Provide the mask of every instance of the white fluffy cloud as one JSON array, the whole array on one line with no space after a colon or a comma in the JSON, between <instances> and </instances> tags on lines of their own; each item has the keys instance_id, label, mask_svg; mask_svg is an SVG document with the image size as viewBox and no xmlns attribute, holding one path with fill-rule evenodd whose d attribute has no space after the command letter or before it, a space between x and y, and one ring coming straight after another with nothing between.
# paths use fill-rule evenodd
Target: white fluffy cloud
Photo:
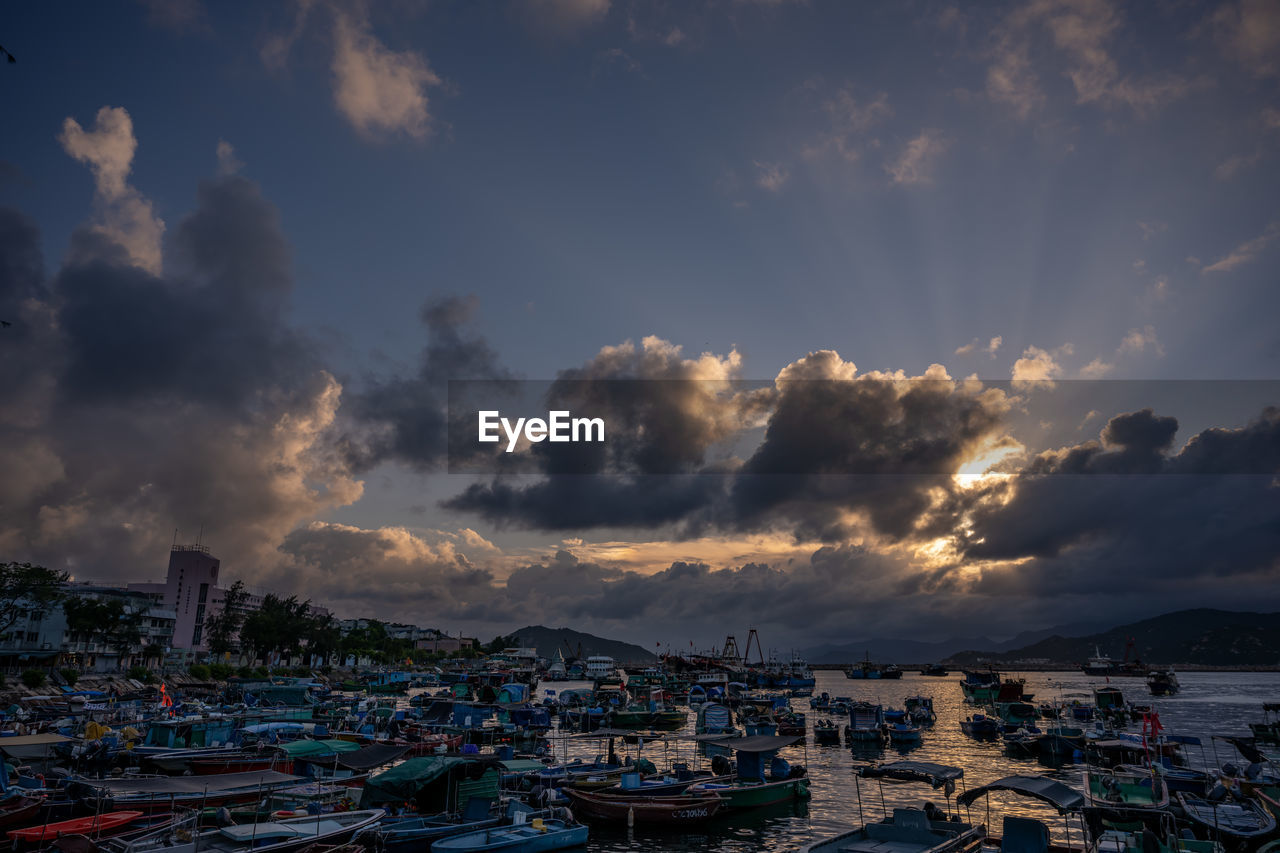
<instances>
[{"instance_id":1,"label":"white fluffy cloud","mask_svg":"<svg viewBox=\"0 0 1280 853\"><path fill-rule=\"evenodd\" d=\"M76 160L89 165L95 180L95 216L89 226L91 231L124 249L133 265L158 275L162 266L161 242L165 223L154 215L152 203L127 182L137 145L130 115L124 108L103 106L97 113L92 128L86 131L73 117L66 118L59 139L65 151Z\"/></svg>"},{"instance_id":2,"label":"white fluffy cloud","mask_svg":"<svg viewBox=\"0 0 1280 853\"><path fill-rule=\"evenodd\" d=\"M418 51L392 51L372 33L367 21L338 13L334 27L334 54L332 64L335 103L340 113L361 133L373 137L400 134L416 139L426 138L432 130L432 117L429 109L428 90L442 83Z\"/></svg>"}]
</instances>

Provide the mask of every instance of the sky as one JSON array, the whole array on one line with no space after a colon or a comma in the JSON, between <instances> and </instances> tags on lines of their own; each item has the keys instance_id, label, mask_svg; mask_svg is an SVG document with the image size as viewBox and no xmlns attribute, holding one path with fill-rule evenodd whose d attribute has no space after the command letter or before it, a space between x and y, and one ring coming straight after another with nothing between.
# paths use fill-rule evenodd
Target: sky
<instances>
[{"instance_id":1,"label":"sky","mask_svg":"<svg viewBox=\"0 0 1280 853\"><path fill-rule=\"evenodd\" d=\"M150 1L14 7L0 23L6 125L0 172L0 559L37 562L101 581L161 577L171 541L203 538L233 580L323 603L341 616L371 616L488 637L528 624L562 625L644 644L707 645L752 626L777 649L881 637L999 636L1087 619L1120 623L1190 606L1280 610L1280 56L1280 6L1265 0L1127 5L1106 0L1034 0L1028 3L544 0L449 2L297 0L267 4ZM609 415L606 450L568 456L535 448L468 467L450 454L449 382L483 380Z\"/></svg>"}]
</instances>

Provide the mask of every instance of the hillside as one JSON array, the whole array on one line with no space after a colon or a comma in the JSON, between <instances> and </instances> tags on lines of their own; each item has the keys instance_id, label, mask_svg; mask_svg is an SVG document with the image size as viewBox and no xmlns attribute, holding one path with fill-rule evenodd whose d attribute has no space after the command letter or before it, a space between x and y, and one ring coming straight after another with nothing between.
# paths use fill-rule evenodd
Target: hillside
<instances>
[{"instance_id":1,"label":"hillside","mask_svg":"<svg viewBox=\"0 0 1280 853\"><path fill-rule=\"evenodd\" d=\"M519 637L521 646L537 648L538 656L553 660L558 649L566 659L578 656L581 646L581 656L607 655L622 663L650 663L657 660L657 656L637 645L599 637L565 628L554 629L543 626L527 626L511 633Z\"/></svg>"},{"instance_id":2,"label":"hillside","mask_svg":"<svg viewBox=\"0 0 1280 853\"><path fill-rule=\"evenodd\" d=\"M1046 660L1053 663L1079 664L1095 654L1095 648L1117 660L1123 659L1128 639L1133 637L1135 653L1141 660L1152 665L1248 666L1270 666L1280 664L1280 613L1233 612L1207 609L1193 609L1166 614L1086 636L1070 637L1055 635L1028 645L999 652L970 650L954 654L947 662L956 665L973 665L984 661L997 663L1020 660Z\"/></svg>"}]
</instances>

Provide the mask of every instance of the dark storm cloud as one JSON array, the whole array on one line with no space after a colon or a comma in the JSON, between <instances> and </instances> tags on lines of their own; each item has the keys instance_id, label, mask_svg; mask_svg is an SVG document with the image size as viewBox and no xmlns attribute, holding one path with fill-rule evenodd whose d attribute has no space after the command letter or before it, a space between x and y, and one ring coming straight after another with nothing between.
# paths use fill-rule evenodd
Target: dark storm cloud
<instances>
[{"instance_id":1,"label":"dark storm cloud","mask_svg":"<svg viewBox=\"0 0 1280 853\"><path fill-rule=\"evenodd\" d=\"M450 509L477 513L496 525L516 524L551 530L575 529L617 525L651 528L677 521L694 526L706 509L723 500L726 482L723 474L735 465L731 460L708 458L710 449L746 428L764 409L766 398L736 381L739 358L735 352L722 358L708 354L686 358L679 348L657 338L646 338L638 348L631 343L605 348L582 367L562 371L545 393L548 407L602 418L608 427L605 444L535 444L529 456L545 477L532 485L503 480L473 484L444 505Z\"/></svg>"},{"instance_id":2,"label":"dark storm cloud","mask_svg":"<svg viewBox=\"0 0 1280 853\"><path fill-rule=\"evenodd\" d=\"M97 226L79 229L65 265L49 280L41 274L36 230L11 211L0 215L3 265L0 269L0 306L15 316L0 338L6 393L0 404L0 461L8 475L0 492L0 547L13 558L32 559L99 577L135 578L158 572L175 525L192 534L201 524L224 558L248 567L274 558L274 547L287 531L318 511L355 500L361 491L324 440L342 391L303 336L287 325L284 315L292 285L288 250L273 206L244 178L229 176L200 184L196 209L173 231L163 275L152 274L115 240L115 230Z\"/></svg>"},{"instance_id":3,"label":"dark storm cloud","mask_svg":"<svg viewBox=\"0 0 1280 853\"><path fill-rule=\"evenodd\" d=\"M642 354L633 348L608 348L582 369L563 372L551 390L553 399L575 410L602 415L610 429L605 450L593 445L539 445L532 451L547 478L529 485L501 479L471 486L445 506L478 513L490 521L554 530L611 526L656 526L678 522L690 533L711 530L762 530L788 525L802 538L838 539L849 534L852 515L866 516L881 534L903 539L924 519L939 490L951 490L953 472L984 443L998 438L1007 404L1005 393L973 383L957 383L936 372L924 380L878 374L855 377L855 368L831 351L816 352L787 367L771 387L755 388L735 381L726 364L682 359L677 348L650 340ZM718 444L746 432L758 422L765 424L764 437L745 462L709 455ZM723 377L704 378L719 364Z\"/></svg>"},{"instance_id":4,"label":"dark storm cloud","mask_svg":"<svg viewBox=\"0 0 1280 853\"><path fill-rule=\"evenodd\" d=\"M849 536L848 512L864 513L879 532L898 539L909 536L935 499L934 492L952 490L952 473L985 442L998 436L1008 401L1003 392L943 379L904 380L874 375L848 380L832 378L834 354L817 354L812 365L800 363L784 372L764 441L738 473L732 489L732 514L739 527L757 528L781 516L793 520L799 535L834 540Z\"/></svg>"},{"instance_id":5,"label":"dark storm cloud","mask_svg":"<svg viewBox=\"0 0 1280 853\"><path fill-rule=\"evenodd\" d=\"M363 471L381 462L394 459L420 471L438 469L448 453L450 433L474 429L474 424L451 417L447 399L449 380L508 380L512 376L500 363L498 355L483 338L468 331L477 304L474 297L447 297L428 302L419 313L429 339L421 354L417 371L410 377L369 378L363 389L350 397L346 412L350 425L344 444L348 458L355 469Z\"/></svg>"},{"instance_id":6,"label":"dark storm cloud","mask_svg":"<svg viewBox=\"0 0 1280 853\"><path fill-rule=\"evenodd\" d=\"M1192 437L1178 452L1170 452L1177 421L1145 410L1115 417L1103 431L1101 440L1040 455L1025 474L1003 485L1001 499L983 502L973 511L962 549L970 560L1037 558L1030 564L992 573L984 580L987 588L1015 587L1027 594L1045 594L1079 585L1101 584L1111 589L1167 586L1199 580L1213 585L1226 575L1277 579L1280 561L1280 410L1269 407L1241 429L1208 429Z\"/></svg>"},{"instance_id":7,"label":"dark storm cloud","mask_svg":"<svg viewBox=\"0 0 1280 853\"><path fill-rule=\"evenodd\" d=\"M250 406L263 389L302 386L322 365L303 337L284 324L283 314L292 285L288 247L280 231L277 213L249 180L233 176L201 183L195 212L181 223L170 244L171 272L162 278L121 262L119 256L88 255L82 246L77 262L61 270L55 283L68 363L59 388L73 406L92 399L120 403L202 402L230 407Z\"/></svg>"}]
</instances>

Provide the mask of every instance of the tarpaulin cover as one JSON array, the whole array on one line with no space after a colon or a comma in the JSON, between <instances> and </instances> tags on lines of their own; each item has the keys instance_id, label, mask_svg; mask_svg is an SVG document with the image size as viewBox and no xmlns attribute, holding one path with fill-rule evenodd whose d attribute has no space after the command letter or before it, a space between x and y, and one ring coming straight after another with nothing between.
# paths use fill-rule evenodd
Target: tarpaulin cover
<instances>
[{"instance_id":1,"label":"tarpaulin cover","mask_svg":"<svg viewBox=\"0 0 1280 853\"><path fill-rule=\"evenodd\" d=\"M331 756L338 753L350 753L362 749L358 743L342 740L308 740L304 739L281 744L277 747L292 759L305 759L326 756Z\"/></svg>"},{"instance_id":2,"label":"tarpaulin cover","mask_svg":"<svg viewBox=\"0 0 1280 853\"><path fill-rule=\"evenodd\" d=\"M336 765L355 771L367 771L389 763L403 756L412 747L386 744L375 744L337 756Z\"/></svg>"},{"instance_id":3,"label":"tarpaulin cover","mask_svg":"<svg viewBox=\"0 0 1280 853\"><path fill-rule=\"evenodd\" d=\"M1041 800L1054 806L1061 812L1073 811L1082 808L1084 804L1084 796L1078 791L1062 783L1045 777L1016 775L1004 778L978 788L968 790L957 797L957 805L967 806L977 799L993 791L1008 791Z\"/></svg>"},{"instance_id":4,"label":"tarpaulin cover","mask_svg":"<svg viewBox=\"0 0 1280 853\"><path fill-rule=\"evenodd\" d=\"M964 772L962 768L929 762L915 761L899 761L880 765L861 767L858 773L865 778L887 778L902 781L914 781L930 783L936 788L944 785L946 781L963 778Z\"/></svg>"},{"instance_id":5,"label":"tarpaulin cover","mask_svg":"<svg viewBox=\"0 0 1280 853\"><path fill-rule=\"evenodd\" d=\"M145 778L92 780L82 779L74 780L108 795L135 794L145 793L176 794L239 790L261 786L265 788L303 781L300 777L273 771L251 771L247 772L201 776L149 777Z\"/></svg>"},{"instance_id":6,"label":"tarpaulin cover","mask_svg":"<svg viewBox=\"0 0 1280 853\"><path fill-rule=\"evenodd\" d=\"M413 801L422 788L459 765L468 762L464 758L448 756L432 756L410 759L397 766L370 778L366 783L361 800L361 808L373 808L384 803L399 803Z\"/></svg>"}]
</instances>

